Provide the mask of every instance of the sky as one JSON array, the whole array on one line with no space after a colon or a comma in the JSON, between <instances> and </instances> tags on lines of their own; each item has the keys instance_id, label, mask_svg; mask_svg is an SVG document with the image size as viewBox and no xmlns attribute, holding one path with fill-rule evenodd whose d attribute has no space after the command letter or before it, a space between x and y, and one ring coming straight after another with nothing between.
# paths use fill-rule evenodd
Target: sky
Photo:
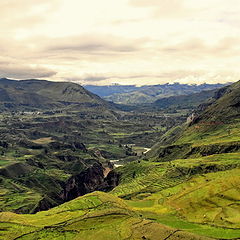
<instances>
[{"instance_id":1,"label":"sky","mask_svg":"<svg viewBox=\"0 0 240 240\"><path fill-rule=\"evenodd\" d=\"M33 78L57 81L70 81L85 84L105 85L114 84L134 84L138 85L171 83L175 82L196 84L205 83L221 83L237 81L240 77L240 0L86 0L0 0L0 76L15 79L28 79Z\"/></svg>"}]
</instances>

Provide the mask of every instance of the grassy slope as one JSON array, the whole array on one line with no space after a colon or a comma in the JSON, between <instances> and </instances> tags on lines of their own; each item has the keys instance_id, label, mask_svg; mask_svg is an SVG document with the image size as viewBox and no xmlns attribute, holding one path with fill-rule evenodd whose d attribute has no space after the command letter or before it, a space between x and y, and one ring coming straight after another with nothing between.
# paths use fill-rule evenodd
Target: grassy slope
<instances>
[{"instance_id":1,"label":"grassy slope","mask_svg":"<svg viewBox=\"0 0 240 240\"><path fill-rule=\"evenodd\" d=\"M223 239L240 238L239 186L240 176L240 169L235 166L239 164L240 155L235 153L216 155L195 159L176 160L170 163L160 163L143 161L139 163L134 162L118 170L123 174L121 184L109 194L97 192L84 196L45 212L40 212L33 215L19 215L11 213L0 213L0 233L4 239L91 239L160 239L164 239L177 230L170 239L201 239L194 235L190 235L186 232L203 236L202 240L208 237ZM216 167L204 169L203 165L210 166ZM200 167L204 170L200 172L195 170ZM122 200L112 195L119 196L126 200Z\"/></svg>"},{"instance_id":2,"label":"grassy slope","mask_svg":"<svg viewBox=\"0 0 240 240\"><path fill-rule=\"evenodd\" d=\"M240 110L239 106L240 96L240 81L225 89L225 94L218 99L212 104L203 112L199 115L197 121L185 131L181 137L175 144L190 143L194 145L205 145L217 143L223 143L239 141L240 137L240 129L239 131L240 123Z\"/></svg>"},{"instance_id":3,"label":"grassy slope","mask_svg":"<svg viewBox=\"0 0 240 240\"><path fill-rule=\"evenodd\" d=\"M101 240L136 239L150 239L154 240L163 239L207 239L201 237L161 225L161 224L145 219L135 212L120 199L109 194L95 192L69 202L45 212L40 212L33 215L19 215L12 213L0 213L0 237L7 240L18 239L24 240L37 239L81 239L88 240L97 239Z\"/></svg>"},{"instance_id":4,"label":"grassy slope","mask_svg":"<svg viewBox=\"0 0 240 240\"><path fill-rule=\"evenodd\" d=\"M240 224L239 197L240 167L240 154L235 153L209 156L193 159L182 159L173 161L169 163L144 162L140 163L132 163L126 167L118 170L122 172L122 184L115 188L112 193L125 199L130 206L134 207L134 210L140 212L144 217L167 225L194 233L210 237L229 239L240 237Z\"/></svg>"},{"instance_id":5,"label":"grassy slope","mask_svg":"<svg viewBox=\"0 0 240 240\"><path fill-rule=\"evenodd\" d=\"M41 200L42 196L37 192L36 191L18 183L13 180L0 177L0 211L12 211L12 208L16 210L20 209L24 212L31 208L33 209L37 203Z\"/></svg>"},{"instance_id":6,"label":"grassy slope","mask_svg":"<svg viewBox=\"0 0 240 240\"><path fill-rule=\"evenodd\" d=\"M154 162L135 163L131 166L128 166L128 170L122 168L122 184L115 189L113 193L124 198L128 199L129 203L135 210L140 211L145 215L159 222L167 224L174 227L178 226L183 229L187 229L192 232L218 238L230 239L235 238L240 238L240 206L239 202L240 190L239 186L240 180L240 162L239 141L240 137L239 110L239 99L240 81L225 90L224 95L217 97L217 101L212 103L205 111L201 113L195 123L188 127L183 127L183 131L173 131L166 134L162 139L162 143L155 146L152 151L147 154Z\"/></svg>"}]
</instances>

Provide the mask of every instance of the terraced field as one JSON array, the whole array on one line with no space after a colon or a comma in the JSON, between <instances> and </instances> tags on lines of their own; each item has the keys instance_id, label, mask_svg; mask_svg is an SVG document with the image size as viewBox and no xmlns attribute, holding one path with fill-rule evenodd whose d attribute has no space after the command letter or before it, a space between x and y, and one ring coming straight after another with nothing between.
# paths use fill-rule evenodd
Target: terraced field
<instances>
[{"instance_id":1,"label":"terraced field","mask_svg":"<svg viewBox=\"0 0 240 240\"><path fill-rule=\"evenodd\" d=\"M12 211L12 209L22 209L23 212L28 210L30 208L34 208L37 202L41 200L41 195L32 189L26 187L10 179L0 178L0 211ZM21 192L21 194L18 193Z\"/></svg>"},{"instance_id":2,"label":"terraced field","mask_svg":"<svg viewBox=\"0 0 240 240\"><path fill-rule=\"evenodd\" d=\"M79 198L47 211L38 213L33 215L19 215L12 213L0 213L0 237L5 240L22 239L20 240L39 239L45 240L47 239L62 240L81 239L88 240L97 239L102 240L143 239L151 239L155 240L164 239L184 239L201 240L208 239L202 237L162 225L153 221L145 219L135 212L122 200L109 194L96 192Z\"/></svg>"},{"instance_id":3,"label":"terraced field","mask_svg":"<svg viewBox=\"0 0 240 240\"><path fill-rule=\"evenodd\" d=\"M131 163L119 170L122 174L121 184L112 191L113 194L126 200L127 204L132 207L135 211L139 212L146 218L175 228L210 237L225 239L240 238L240 219L239 202L240 190L239 186L240 178L240 153L230 153L228 154L221 154L192 159L181 159L172 161L168 163L160 163L143 161L140 163Z\"/></svg>"},{"instance_id":4,"label":"terraced field","mask_svg":"<svg viewBox=\"0 0 240 240\"><path fill-rule=\"evenodd\" d=\"M240 154L232 153L193 159L176 160L169 163L160 163L144 161L131 163L117 170L122 173L121 184L109 194L96 192L84 196L47 211L31 215L19 215L12 213L0 213L0 232L3 239L90 239L173 239L236 239L240 238L239 186L240 176L240 167L239 169Z\"/></svg>"}]
</instances>

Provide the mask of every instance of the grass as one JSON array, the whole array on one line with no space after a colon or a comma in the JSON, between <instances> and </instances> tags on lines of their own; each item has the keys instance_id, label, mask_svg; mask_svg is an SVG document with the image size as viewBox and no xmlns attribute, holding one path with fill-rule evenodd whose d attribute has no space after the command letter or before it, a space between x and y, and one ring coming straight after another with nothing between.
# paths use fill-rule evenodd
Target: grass
<instances>
[{"instance_id":1,"label":"grass","mask_svg":"<svg viewBox=\"0 0 240 240\"><path fill-rule=\"evenodd\" d=\"M191 179L191 180L181 186L182 190L177 193L168 200L168 204L179 212L179 214L189 221L192 222L202 223L220 227L235 228L240 230L240 216L239 205L240 197L238 185L240 181L240 169L232 169L234 170L222 171L224 172L211 173Z\"/></svg>"},{"instance_id":2,"label":"grass","mask_svg":"<svg viewBox=\"0 0 240 240\"><path fill-rule=\"evenodd\" d=\"M0 179L1 184L0 185L0 211L6 210L4 211L22 210L22 212L26 212L32 207L33 209L35 205L41 200L42 196L38 193L32 189L30 189L14 181L15 180L7 179L6 179L2 177Z\"/></svg>"},{"instance_id":3,"label":"grass","mask_svg":"<svg viewBox=\"0 0 240 240\"><path fill-rule=\"evenodd\" d=\"M202 240L211 237L217 239L227 239L240 238L240 213L239 209L240 193L239 187L240 177L240 153L227 153L189 159L179 159L169 162L151 162L147 161L133 162L116 170L121 173L121 183L109 194L95 192L45 212L40 212L33 215L16 215L12 213L0 213L0 235L4 236L6 240L10 240L20 237L19 239L88 239L140 239L144 237L148 239L164 239L177 230L179 235L183 234L182 239L195 239L195 235L203 236ZM7 201L9 210L21 201L23 209L25 202L33 201L40 197L34 193L13 182L9 182L13 189L22 188L23 195L13 193L12 200ZM52 169L42 173L58 179L64 179L64 172L56 169ZM5 195L8 189L0 189ZM5 197L1 195L1 200Z\"/></svg>"},{"instance_id":4,"label":"grass","mask_svg":"<svg viewBox=\"0 0 240 240\"><path fill-rule=\"evenodd\" d=\"M238 142L240 138L240 122L236 120L234 123L229 124L225 124L220 122L215 124L210 122L208 123L204 123L196 124L190 127L185 131L183 135L175 144L177 144L192 143L194 147L195 146L203 145L207 145L219 143Z\"/></svg>"},{"instance_id":5,"label":"grass","mask_svg":"<svg viewBox=\"0 0 240 240\"><path fill-rule=\"evenodd\" d=\"M19 215L12 213L0 213L0 237L4 237L5 240L21 239L25 240L38 239L53 239L57 240L64 239L79 239L90 240L94 239L101 240L109 240L114 239L118 240L129 239L151 239L153 240L164 239L175 235L176 229L167 227L147 219L142 218L139 214L135 212L122 200L109 194L96 192L66 203L47 211L29 215ZM202 240L207 238L197 237L181 230L180 235L183 237L180 239L198 239Z\"/></svg>"},{"instance_id":6,"label":"grass","mask_svg":"<svg viewBox=\"0 0 240 240\"><path fill-rule=\"evenodd\" d=\"M15 162L13 160L7 159L0 159L0 168L7 165L11 162Z\"/></svg>"},{"instance_id":7,"label":"grass","mask_svg":"<svg viewBox=\"0 0 240 240\"><path fill-rule=\"evenodd\" d=\"M221 228L208 225L204 224L198 224L189 222L178 217L172 214L163 214L159 215L148 212L142 212L142 213L145 218L150 219L162 224L173 227L174 228L179 229L190 232L195 234L217 239L234 239L239 238L240 234L240 230L238 229L233 229Z\"/></svg>"},{"instance_id":8,"label":"grass","mask_svg":"<svg viewBox=\"0 0 240 240\"><path fill-rule=\"evenodd\" d=\"M63 171L64 170L58 169L48 169L44 171L45 173L46 174L51 177L52 177L61 181L67 181L71 176L71 174L68 174Z\"/></svg>"},{"instance_id":9,"label":"grass","mask_svg":"<svg viewBox=\"0 0 240 240\"><path fill-rule=\"evenodd\" d=\"M173 129L169 131L163 136L160 138L161 142L152 147L152 151L147 154L147 157L154 161L171 161L176 159L189 158L197 158L209 155L222 153L239 152L240 147L239 143L240 135L240 123L238 119L227 124L220 121L208 121L204 122L202 121L189 127L186 125L182 126L183 131L178 131L179 127Z\"/></svg>"},{"instance_id":10,"label":"grass","mask_svg":"<svg viewBox=\"0 0 240 240\"><path fill-rule=\"evenodd\" d=\"M240 179L240 153L229 153L227 154L219 154L199 158L175 160L169 163L162 163L143 161L141 163L133 162L117 170L122 174L121 184L112 191L113 194L127 200L127 204L135 211L140 213L146 218L178 229L185 230L200 235L217 238L231 239L240 237L240 207L239 209L240 193L239 185Z\"/></svg>"}]
</instances>

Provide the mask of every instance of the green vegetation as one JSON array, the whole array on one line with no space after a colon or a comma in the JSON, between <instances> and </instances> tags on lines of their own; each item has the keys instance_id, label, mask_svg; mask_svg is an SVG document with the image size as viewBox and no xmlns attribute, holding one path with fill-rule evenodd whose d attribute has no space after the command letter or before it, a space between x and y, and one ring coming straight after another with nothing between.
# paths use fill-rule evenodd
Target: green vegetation
<instances>
[{"instance_id":1,"label":"green vegetation","mask_svg":"<svg viewBox=\"0 0 240 240\"><path fill-rule=\"evenodd\" d=\"M194 147L195 146L203 145L207 145L219 143L238 142L240 138L240 124L239 120L235 119L232 123L228 124L226 124L219 122L200 122L199 124L195 124L187 129L184 134L176 143L177 144L192 143Z\"/></svg>"},{"instance_id":2,"label":"green vegetation","mask_svg":"<svg viewBox=\"0 0 240 240\"><path fill-rule=\"evenodd\" d=\"M151 239L155 240L167 238L171 236L175 239L205 239L183 231L176 231L176 229L170 228L143 218L124 203L124 201L109 194L97 192L79 198L47 211L38 213L33 215L17 215L13 213L0 213L0 236L7 240L18 239L87 239L85 240L96 239L102 240L109 239L114 239L118 240L125 239Z\"/></svg>"},{"instance_id":3,"label":"green vegetation","mask_svg":"<svg viewBox=\"0 0 240 240\"><path fill-rule=\"evenodd\" d=\"M13 180L0 177L0 207L0 211L12 211L13 209L17 212L28 212L34 209L36 203L40 201L42 197L41 196L41 195L32 189L28 188L21 184Z\"/></svg>"},{"instance_id":4,"label":"green vegetation","mask_svg":"<svg viewBox=\"0 0 240 240\"><path fill-rule=\"evenodd\" d=\"M27 112L23 111L7 112L0 113L1 123L0 134L2 138L0 141L0 175L5 181L9 180L28 189L23 191L19 188L14 190L14 195L11 194L12 191L9 185L4 186L7 190L2 199L2 210L26 213L27 212L34 212L39 206L43 205L47 207L59 205L62 201L60 196L66 181L73 176L82 172L90 167L97 162L101 162L104 166L108 167L108 160L121 160L121 164L136 159L136 155L141 155L145 148L149 148L152 144L158 140L160 134L164 133L174 125L182 121L182 116L177 117L173 115L169 115L167 119L156 114L129 113L119 112L114 114L119 115L118 121L113 121L108 114L99 119L95 113L91 116L71 110L61 109L60 111L44 112ZM32 197L28 208L25 199L24 193L30 190L37 194ZM9 205L8 200L11 196L17 204ZM14 197L18 194L23 196L23 198Z\"/></svg>"},{"instance_id":5,"label":"green vegetation","mask_svg":"<svg viewBox=\"0 0 240 240\"><path fill-rule=\"evenodd\" d=\"M179 107L158 112L131 111L125 112L111 108L104 112L105 103L99 114L99 108L91 107L89 113L65 106L58 112L40 113L36 115L18 112L1 114L0 169L0 202L1 206L0 221L0 238L8 240L23 239L117 239L122 240L131 239L135 240L144 239L154 240L163 239L240 239L240 185L240 124L239 98L240 82L232 86L221 89L197 112L192 115L185 124L181 125L185 120L189 109L181 111ZM76 100L84 93L83 99L92 97L97 101L97 97L64 83L62 86L58 85L52 96L59 103L59 92L64 91L64 100L74 102L74 90L78 90ZM40 88L38 92L43 98L52 91L51 86L47 89ZM68 202L62 203L80 195L100 189L111 193L94 192ZM112 171L110 161L125 165ZM143 152L151 147L152 151ZM119 185L114 184L119 181Z\"/></svg>"},{"instance_id":6,"label":"green vegetation","mask_svg":"<svg viewBox=\"0 0 240 240\"><path fill-rule=\"evenodd\" d=\"M121 180L121 184L114 189L112 193L126 200L127 204L132 207L136 211L141 213L144 217L172 227L210 237L230 239L240 237L240 225L239 198L240 164L240 153L231 153L229 154L214 155L195 159L184 159L172 161L171 163L159 163L142 161L141 163L131 163L117 171L122 172Z\"/></svg>"}]
</instances>

